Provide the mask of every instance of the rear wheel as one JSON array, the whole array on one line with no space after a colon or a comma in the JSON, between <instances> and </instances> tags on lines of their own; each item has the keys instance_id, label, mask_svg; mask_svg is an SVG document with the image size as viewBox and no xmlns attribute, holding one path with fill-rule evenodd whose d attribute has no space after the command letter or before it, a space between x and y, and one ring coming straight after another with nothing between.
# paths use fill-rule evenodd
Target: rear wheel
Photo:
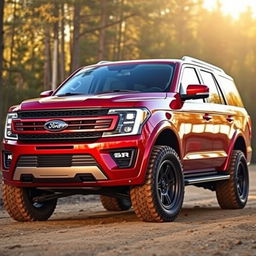
<instances>
[{"instance_id":1,"label":"rear wheel","mask_svg":"<svg viewBox=\"0 0 256 256\"><path fill-rule=\"evenodd\" d=\"M228 171L230 175L230 180L217 182L216 187L216 193L218 202L221 208L226 209L239 209L244 208L247 202L249 190L249 178L248 169L245 157L242 151L234 150L231 157L229 166Z\"/></svg>"},{"instance_id":2,"label":"rear wheel","mask_svg":"<svg viewBox=\"0 0 256 256\"><path fill-rule=\"evenodd\" d=\"M176 218L180 211L182 206L184 195L184 181L181 163L177 154L173 149L167 146L154 146L151 156L146 176L145 184L133 187L131 190L131 201L136 214L141 220L152 222L163 222L172 221Z\"/></svg>"},{"instance_id":3,"label":"rear wheel","mask_svg":"<svg viewBox=\"0 0 256 256\"><path fill-rule=\"evenodd\" d=\"M53 213L55 209L57 203L57 199L55 199L41 203L37 203L32 200L34 197L43 195L48 193L47 192L33 188L24 188L14 187L3 183L3 198L4 206L7 211L12 218L18 221L24 222L25 221L43 221L48 219Z\"/></svg>"},{"instance_id":4,"label":"rear wheel","mask_svg":"<svg viewBox=\"0 0 256 256\"><path fill-rule=\"evenodd\" d=\"M122 211L129 210L131 207L131 201L128 199L124 199L111 197L103 195L101 195L100 198L102 204L105 209L109 211Z\"/></svg>"}]
</instances>

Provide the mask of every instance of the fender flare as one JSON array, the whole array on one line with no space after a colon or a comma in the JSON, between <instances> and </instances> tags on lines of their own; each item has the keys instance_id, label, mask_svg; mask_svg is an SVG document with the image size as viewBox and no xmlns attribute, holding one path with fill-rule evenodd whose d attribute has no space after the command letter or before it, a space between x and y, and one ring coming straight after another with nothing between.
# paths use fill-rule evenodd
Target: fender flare
<instances>
[{"instance_id":1,"label":"fender flare","mask_svg":"<svg viewBox=\"0 0 256 256\"><path fill-rule=\"evenodd\" d=\"M147 140L147 144L145 145L145 149L143 159L141 168L139 173L138 176L142 177L143 181L145 181L145 177L147 169L148 164L150 159L150 156L156 141L160 134L165 130L170 130L175 134L179 133L178 132L174 125L170 122L165 120L160 122L153 128L153 129L150 135ZM181 149L181 142L179 137L177 136L176 136L179 145L179 149ZM181 150L180 153L181 155Z\"/></svg>"},{"instance_id":2,"label":"fender flare","mask_svg":"<svg viewBox=\"0 0 256 256\"><path fill-rule=\"evenodd\" d=\"M226 171L230 162L231 154L234 148L236 142L239 137L242 137L245 142L246 145L246 141L241 131L240 130L236 130L233 135L231 141L230 145L228 149L227 156L227 158L224 164L223 165L223 171ZM247 155L244 156L247 158Z\"/></svg>"}]
</instances>

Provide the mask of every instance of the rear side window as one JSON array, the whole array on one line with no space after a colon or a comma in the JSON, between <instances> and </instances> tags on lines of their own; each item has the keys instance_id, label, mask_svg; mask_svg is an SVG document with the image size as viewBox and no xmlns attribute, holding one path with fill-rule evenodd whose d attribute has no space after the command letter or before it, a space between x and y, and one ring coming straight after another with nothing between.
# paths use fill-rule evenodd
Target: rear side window
<instances>
[{"instance_id":1,"label":"rear side window","mask_svg":"<svg viewBox=\"0 0 256 256\"><path fill-rule=\"evenodd\" d=\"M221 87L221 89L225 97L227 104L230 105L239 107L243 107L243 104L241 98L233 80L230 79L222 76L218 76L217 78L219 83Z\"/></svg>"},{"instance_id":2,"label":"rear side window","mask_svg":"<svg viewBox=\"0 0 256 256\"><path fill-rule=\"evenodd\" d=\"M224 101L220 95L217 86L216 82L212 74L209 72L201 70L200 72L202 76L204 84L205 85L209 87L209 98L207 100L209 103L222 104L224 103Z\"/></svg>"}]
</instances>

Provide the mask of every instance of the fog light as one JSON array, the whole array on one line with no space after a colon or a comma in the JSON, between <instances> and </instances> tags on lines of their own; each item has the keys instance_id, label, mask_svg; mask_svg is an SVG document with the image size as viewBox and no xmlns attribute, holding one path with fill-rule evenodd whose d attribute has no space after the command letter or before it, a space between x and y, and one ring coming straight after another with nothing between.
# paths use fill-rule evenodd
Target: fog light
<instances>
[{"instance_id":1,"label":"fog light","mask_svg":"<svg viewBox=\"0 0 256 256\"><path fill-rule=\"evenodd\" d=\"M10 168L13 157L11 152L3 152L3 159L4 167L5 169L9 169Z\"/></svg>"},{"instance_id":2,"label":"fog light","mask_svg":"<svg viewBox=\"0 0 256 256\"><path fill-rule=\"evenodd\" d=\"M130 133L132 131L133 127L131 126L125 126L123 129L125 133Z\"/></svg>"},{"instance_id":3,"label":"fog light","mask_svg":"<svg viewBox=\"0 0 256 256\"><path fill-rule=\"evenodd\" d=\"M134 149L120 149L122 150L117 150L113 151L110 153L113 159L119 168L131 168L134 164L136 150Z\"/></svg>"}]
</instances>

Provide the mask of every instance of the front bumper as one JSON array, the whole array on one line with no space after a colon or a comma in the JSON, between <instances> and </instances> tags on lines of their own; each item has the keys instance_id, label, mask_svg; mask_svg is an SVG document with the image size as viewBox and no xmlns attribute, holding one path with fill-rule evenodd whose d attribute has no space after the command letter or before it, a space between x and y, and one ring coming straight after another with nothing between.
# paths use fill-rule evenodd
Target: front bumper
<instances>
[{"instance_id":1,"label":"front bumper","mask_svg":"<svg viewBox=\"0 0 256 256\"><path fill-rule=\"evenodd\" d=\"M12 159L8 170L4 165L3 156L2 158L3 182L7 184L19 187L67 187L122 186L128 186L144 183L144 175L140 175L145 172L149 152L147 136L149 127L144 130L141 135L123 137L103 138L91 143L81 142L73 144L69 143L33 144L28 144L4 139L2 157L4 152L12 152ZM48 167L25 166L17 166L18 161L23 156L51 155L54 159L54 155L72 155L90 155L96 161L96 165L88 166L60 167L56 166ZM135 149L134 160L131 168L119 168L116 162L111 155L115 150L119 151L125 149ZM89 181L82 181L75 178L80 174L91 174L96 179ZM27 181L21 179L22 175L29 175L32 174L35 179Z\"/></svg>"}]
</instances>

